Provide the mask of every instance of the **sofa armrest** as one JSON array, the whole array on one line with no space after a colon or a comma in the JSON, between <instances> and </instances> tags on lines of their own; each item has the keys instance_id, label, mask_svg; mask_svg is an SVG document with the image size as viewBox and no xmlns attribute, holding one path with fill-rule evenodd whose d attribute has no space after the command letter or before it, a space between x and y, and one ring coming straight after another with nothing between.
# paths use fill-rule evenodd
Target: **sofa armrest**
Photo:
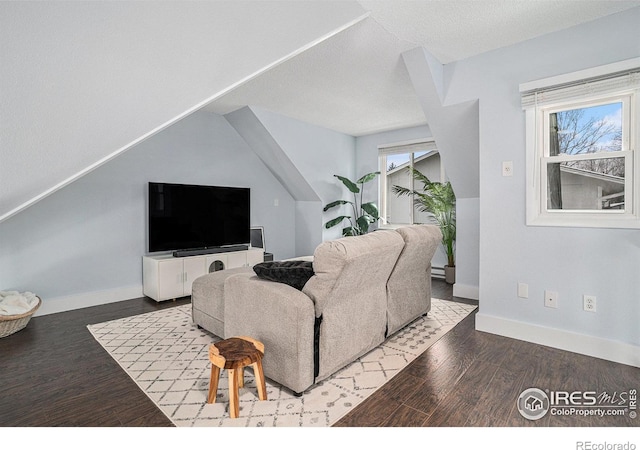
<instances>
[{"instance_id":1,"label":"sofa armrest","mask_svg":"<svg viewBox=\"0 0 640 450\"><path fill-rule=\"evenodd\" d=\"M265 344L265 355L263 360L265 376L300 394L314 383L314 334L315 312L313 303L309 297L296 289L285 284L263 280L248 274L241 274L227 278L225 282L225 336L250 336Z\"/></svg>"}]
</instances>

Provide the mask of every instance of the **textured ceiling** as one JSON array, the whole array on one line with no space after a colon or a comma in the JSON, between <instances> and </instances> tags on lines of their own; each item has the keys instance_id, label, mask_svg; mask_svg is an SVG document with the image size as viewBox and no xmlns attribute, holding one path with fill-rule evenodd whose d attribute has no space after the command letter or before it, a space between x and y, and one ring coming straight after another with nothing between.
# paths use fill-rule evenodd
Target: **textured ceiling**
<instances>
[{"instance_id":1,"label":"textured ceiling","mask_svg":"<svg viewBox=\"0 0 640 450\"><path fill-rule=\"evenodd\" d=\"M412 1L360 0L359 3L386 29L398 38L426 48L443 64L463 59L491 50L507 46L552 32L567 28L640 5L639 1L593 0L462 0L442 1L422 0Z\"/></svg>"},{"instance_id":2,"label":"textured ceiling","mask_svg":"<svg viewBox=\"0 0 640 450\"><path fill-rule=\"evenodd\" d=\"M432 0L360 0L359 4L371 14L368 18L248 82L204 108L219 114L225 114L247 105L261 107L300 120L355 136L423 124L425 119L401 58L402 52L418 46L424 47L444 64L510 45L612 14L640 5L640 1L514 0L487 1L483 0L450 1Z\"/></svg>"}]
</instances>

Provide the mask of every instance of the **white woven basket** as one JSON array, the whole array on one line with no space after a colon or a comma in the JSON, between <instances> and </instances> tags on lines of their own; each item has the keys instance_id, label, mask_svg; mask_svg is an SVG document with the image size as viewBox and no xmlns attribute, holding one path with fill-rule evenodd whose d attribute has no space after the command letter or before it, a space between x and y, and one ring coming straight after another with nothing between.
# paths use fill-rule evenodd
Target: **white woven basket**
<instances>
[{"instance_id":1,"label":"white woven basket","mask_svg":"<svg viewBox=\"0 0 640 450\"><path fill-rule=\"evenodd\" d=\"M41 305L42 301L38 296L38 301L37 305L29 311L25 313L17 315L0 315L0 338L2 338L10 335L25 328L32 316Z\"/></svg>"}]
</instances>

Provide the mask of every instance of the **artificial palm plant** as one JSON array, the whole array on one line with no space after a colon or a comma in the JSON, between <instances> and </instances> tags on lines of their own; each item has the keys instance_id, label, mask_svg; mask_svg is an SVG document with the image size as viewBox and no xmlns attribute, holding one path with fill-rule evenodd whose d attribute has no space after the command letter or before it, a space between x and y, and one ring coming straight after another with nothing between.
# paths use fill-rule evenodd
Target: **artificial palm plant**
<instances>
[{"instance_id":1,"label":"artificial palm plant","mask_svg":"<svg viewBox=\"0 0 640 450\"><path fill-rule=\"evenodd\" d=\"M442 241L447 257L449 267L455 267L456 214L456 198L450 182L434 182L430 180L418 170L414 168L406 168L410 172L414 180L422 183L422 189L416 189L412 190L405 187L394 185L391 190L398 196L413 196L413 201L414 205L419 211L430 213L439 227L442 233Z\"/></svg>"},{"instance_id":2,"label":"artificial palm plant","mask_svg":"<svg viewBox=\"0 0 640 450\"><path fill-rule=\"evenodd\" d=\"M336 200L326 205L323 210L325 212L330 209L342 205L351 205L352 215L341 215L325 223L327 229L341 224L344 220L348 220L350 225L342 229L342 236L354 236L366 234L369 230L369 225L376 222L379 218L379 214L377 206L372 202L363 203L363 196L364 184L373 180L380 173L379 171L366 174L354 182L347 178L339 175L333 175L342 182L353 195L354 201L342 200Z\"/></svg>"}]
</instances>

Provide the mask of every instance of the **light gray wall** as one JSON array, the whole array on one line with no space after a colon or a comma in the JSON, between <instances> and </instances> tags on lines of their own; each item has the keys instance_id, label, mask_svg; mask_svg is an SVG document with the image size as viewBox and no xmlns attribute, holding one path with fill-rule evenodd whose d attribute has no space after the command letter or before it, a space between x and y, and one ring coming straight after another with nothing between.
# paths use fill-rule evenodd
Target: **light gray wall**
<instances>
[{"instance_id":1,"label":"light gray wall","mask_svg":"<svg viewBox=\"0 0 640 450\"><path fill-rule=\"evenodd\" d=\"M457 199L456 206L457 221L456 240L456 281L453 288L453 295L473 299L479 299L479 242L477 238L479 230L479 105L476 96L457 98L449 95L448 86L451 76L451 70L455 70L456 63L444 66L424 48L416 48L403 53L403 59L439 150Z\"/></svg>"},{"instance_id":2,"label":"light gray wall","mask_svg":"<svg viewBox=\"0 0 640 450\"><path fill-rule=\"evenodd\" d=\"M296 201L320 201L318 196L302 174L265 127L261 121L250 107L246 106L223 116L231 124L245 141Z\"/></svg>"},{"instance_id":3,"label":"light gray wall","mask_svg":"<svg viewBox=\"0 0 640 450\"><path fill-rule=\"evenodd\" d=\"M295 231L296 210L293 199L223 117L210 113L198 112L173 125L87 175L20 213L0 223L0 289L29 290L41 296L45 303L63 301L66 296L142 286L141 258L146 252L146 185L149 181L251 187L251 220L253 225L263 225L267 231L266 241L268 249L277 259L295 256L295 243L291 238ZM274 206L274 199L278 199L279 206Z\"/></svg>"},{"instance_id":4,"label":"light gray wall","mask_svg":"<svg viewBox=\"0 0 640 450\"><path fill-rule=\"evenodd\" d=\"M445 68L449 79L448 96L452 102L478 97L480 109L480 314L521 324L532 325L541 330L560 330L580 336L594 337L636 345L640 345L640 276L640 234L638 230L543 227L526 227L525 222L525 116L520 106L519 83L571 72L635 57L640 54L640 43L637 32L640 21L640 7L629 11L462 61ZM544 308L543 293L546 288L559 292L558 309ZM582 310L582 294L597 295L597 313L589 313ZM514 176L501 177L502 161L513 161ZM529 284L529 299L517 298L517 282ZM563 346L560 339L548 345Z\"/></svg>"},{"instance_id":5,"label":"light gray wall","mask_svg":"<svg viewBox=\"0 0 640 450\"><path fill-rule=\"evenodd\" d=\"M478 166L479 162L478 109L477 99L473 98L456 101L449 95L443 96L449 80L449 66L444 66L425 49L419 47L403 53L403 60L407 68L414 88L447 170L448 175L458 199L477 198L479 193Z\"/></svg>"},{"instance_id":6,"label":"light gray wall","mask_svg":"<svg viewBox=\"0 0 640 450\"><path fill-rule=\"evenodd\" d=\"M341 227L335 227L328 230L323 227L324 222L338 215L338 208L322 214L322 209L325 204L341 198L351 200L353 195L332 175L337 174L353 179L360 176L355 174L355 137L303 122L257 107L252 106L251 109L320 199L320 202L305 202L299 206L300 210L304 209L305 213L300 215L296 227L308 227L307 232L312 240L320 238L324 241L341 237ZM299 256L303 256L316 247L321 241L304 244L299 242L300 252Z\"/></svg>"},{"instance_id":7,"label":"light gray wall","mask_svg":"<svg viewBox=\"0 0 640 450\"><path fill-rule=\"evenodd\" d=\"M295 223L296 227L295 240L295 256L309 256L314 254L315 249L323 240L323 235L324 229L322 226L323 211L322 213L323 203L314 201L296 201L296 218Z\"/></svg>"},{"instance_id":8,"label":"light gray wall","mask_svg":"<svg viewBox=\"0 0 640 450\"><path fill-rule=\"evenodd\" d=\"M427 125L419 126L360 136L356 138L356 171L361 174L369 173L379 170L378 146L399 143L421 139L426 139L433 138L431 131ZM368 201L377 200L378 195L377 185Z\"/></svg>"}]
</instances>

